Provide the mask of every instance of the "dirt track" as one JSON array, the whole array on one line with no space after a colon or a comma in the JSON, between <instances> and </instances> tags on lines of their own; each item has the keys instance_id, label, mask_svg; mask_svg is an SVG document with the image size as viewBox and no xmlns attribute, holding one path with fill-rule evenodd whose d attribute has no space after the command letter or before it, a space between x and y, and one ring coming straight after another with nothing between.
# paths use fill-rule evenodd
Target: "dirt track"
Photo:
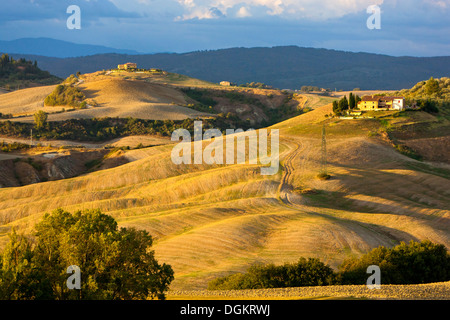
<instances>
[{"instance_id":1,"label":"dirt track","mask_svg":"<svg viewBox=\"0 0 450 320\"><path fill-rule=\"evenodd\" d=\"M210 291L206 290L196 291L170 291L166 294L168 299L212 299L216 300L237 299L265 299L269 300L280 299L301 299L336 298L343 298L347 297L372 299L421 300L450 300L450 282L443 282L439 283L412 285L382 285L380 289L369 289L364 285L334 286L312 287L288 288L265 289L245 290L224 290Z\"/></svg>"}]
</instances>

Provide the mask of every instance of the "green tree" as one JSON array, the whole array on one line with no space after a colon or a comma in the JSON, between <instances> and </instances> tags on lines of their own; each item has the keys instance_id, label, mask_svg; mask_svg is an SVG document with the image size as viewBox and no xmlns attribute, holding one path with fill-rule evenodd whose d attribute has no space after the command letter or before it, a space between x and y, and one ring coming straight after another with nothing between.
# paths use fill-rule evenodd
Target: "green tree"
<instances>
[{"instance_id":1,"label":"green tree","mask_svg":"<svg viewBox=\"0 0 450 320\"><path fill-rule=\"evenodd\" d=\"M356 99L352 92L350 92L349 97L348 103L349 105L349 109L354 109L356 106Z\"/></svg>"},{"instance_id":2,"label":"green tree","mask_svg":"<svg viewBox=\"0 0 450 320\"><path fill-rule=\"evenodd\" d=\"M349 106L349 104L346 96L344 96L340 101L339 99L338 106L341 111L347 110Z\"/></svg>"},{"instance_id":3,"label":"green tree","mask_svg":"<svg viewBox=\"0 0 450 320\"><path fill-rule=\"evenodd\" d=\"M438 94L440 90L439 89L439 82L432 77L430 77L430 78L425 84L424 89L426 94L429 95Z\"/></svg>"},{"instance_id":4,"label":"green tree","mask_svg":"<svg viewBox=\"0 0 450 320\"><path fill-rule=\"evenodd\" d=\"M34 119L35 125L37 129L41 129L45 127L47 120L48 116L46 115L48 114L41 110L40 110L34 114Z\"/></svg>"},{"instance_id":5,"label":"green tree","mask_svg":"<svg viewBox=\"0 0 450 320\"><path fill-rule=\"evenodd\" d=\"M288 287L311 286L330 285L335 283L335 274L333 269L323 263L319 260L314 258L300 258L297 263L286 264L278 266L272 264L251 266L245 274L240 273L216 279L210 282L208 286L209 289L220 289L224 290L243 289L277 288Z\"/></svg>"},{"instance_id":6,"label":"green tree","mask_svg":"<svg viewBox=\"0 0 450 320\"><path fill-rule=\"evenodd\" d=\"M340 115L341 114L341 110L340 110L338 105L338 101L334 100L332 104L333 111L336 115Z\"/></svg>"},{"instance_id":7,"label":"green tree","mask_svg":"<svg viewBox=\"0 0 450 320\"><path fill-rule=\"evenodd\" d=\"M152 238L146 231L123 228L119 229L115 220L110 216L102 213L98 210L79 211L73 214L59 209L50 214L46 214L41 222L36 225L35 243L32 247L28 242L18 247L17 240L11 241L8 248L3 252L2 269L10 272L3 274L8 275L6 283L0 283L0 292L10 293L10 287L16 288L10 298L18 298L23 297L31 299L45 298L56 299L141 299L154 298L165 299L164 293L173 279L173 269L168 265L164 264L160 265L154 257L154 252L150 250L152 243ZM76 265L81 269L81 290L69 290L65 284L69 276L66 272L67 266ZM16 264L20 267L21 273L10 267L12 258L7 257L21 257ZM35 286L21 286L21 279L34 280ZM17 253L11 254L9 247L15 248Z\"/></svg>"},{"instance_id":8,"label":"green tree","mask_svg":"<svg viewBox=\"0 0 450 320\"><path fill-rule=\"evenodd\" d=\"M376 265L380 267L381 273L381 282L387 284L411 284L437 282L450 280L450 256L444 245L438 244L426 240L421 242L416 242L412 241L408 244L403 242L392 248L387 248L382 246L374 249L365 255L358 259L349 259L344 261L340 266L340 281L344 284L365 284L367 277L366 269L370 265Z\"/></svg>"},{"instance_id":9,"label":"green tree","mask_svg":"<svg viewBox=\"0 0 450 320\"><path fill-rule=\"evenodd\" d=\"M14 230L9 236L10 240L4 249L0 258L0 300L31 299L53 299L50 284L43 274L38 266L33 261L34 254L32 248L32 241L23 235L18 235Z\"/></svg>"}]
</instances>

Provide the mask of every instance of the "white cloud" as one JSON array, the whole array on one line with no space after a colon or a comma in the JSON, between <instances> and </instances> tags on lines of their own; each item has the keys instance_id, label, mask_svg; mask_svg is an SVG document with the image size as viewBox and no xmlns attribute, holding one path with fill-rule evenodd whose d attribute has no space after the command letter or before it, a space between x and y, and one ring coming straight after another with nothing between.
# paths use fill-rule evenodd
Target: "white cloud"
<instances>
[{"instance_id":1,"label":"white cloud","mask_svg":"<svg viewBox=\"0 0 450 320\"><path fill-rule=\"evenodd\" d=\"M426 0L426 2L433 6L439 7L440 8L445 9L449 7L450 7L450 0Z\"/></svg>"},{"instance_id":2,"label":"white cloud","mask_svg":"<svg viewBox=\"0 0 450 320\"><path fill-rule=\"evenodd\" d=\"M370 5L381 5L385 0L177 0L180 5L184 8L185 14L180 18L184 20L196 18L201 19L210 19L218 17L207 12L212 8L216 8L225 15L232 9L237 12L236 17L249 17L251 8L257 8L256 12L261 12L265 15L277 16L290 19L307 19L319 21L334 18L339 18L348 14L359 12L364 10ZM448 1L446 0L435 0L434 2L438 3ZM425 0L429 2L434 0Z\"/></svg>"},{"instance_id":3,"label":"white cloud","mask_svg":"<svg viewBox=\"0 0 450 320\"><path fill-rule=\"evenodd\" d=\"M240 18L244 18L252 16L248 9L244 6L243 7L242 6L236 14L236 17Z\"/></svg>"}]
</instances>

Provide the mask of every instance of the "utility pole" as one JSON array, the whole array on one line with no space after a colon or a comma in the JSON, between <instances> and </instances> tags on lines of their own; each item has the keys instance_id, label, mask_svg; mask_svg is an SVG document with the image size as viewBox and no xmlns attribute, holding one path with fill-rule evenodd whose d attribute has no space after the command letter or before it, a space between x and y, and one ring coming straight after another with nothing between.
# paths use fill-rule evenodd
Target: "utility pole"
<instances>
[{"instance_id":1,"label":"utility pole","mask_svg":"<svg viewBox=\"0 0 450 320\"><path fill-rule=\"evenodd\" d=\"M326 143L326 139L325 122L323 125L322 133L322 137L321 156L321 170L320 174L325 175L327 175L327 156Z\"/></svg>"},{"instance_id":2,"label":"utility pole","mask_svg":"<svg viewBox=\"0 0 450 320\"><path fill-rule=\"evenodd\" d=\"M31 141L30 146L33 146L33 129L31 129L31 132L30 143Z\"/></svg>"}]
</instances>

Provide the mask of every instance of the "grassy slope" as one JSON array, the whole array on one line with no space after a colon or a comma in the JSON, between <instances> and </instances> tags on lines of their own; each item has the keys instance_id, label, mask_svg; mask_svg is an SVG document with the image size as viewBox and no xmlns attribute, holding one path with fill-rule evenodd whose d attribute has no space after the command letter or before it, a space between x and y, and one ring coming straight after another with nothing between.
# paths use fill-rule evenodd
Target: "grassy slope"
<instances>
[{"instance_id":1,"label":"grassy slope","mask_svg":"<svg viewBox=\"0 0 450 320\"><path fill-rule=\"evenodd\" d=\"M269 110L285 106L286 95L278 90L252 89L248 88L225 87L204 81L173 73L165 73L159 74L107 71L102 71L94 73L82 75L77 86L85 94L87 103L95 102L97 106L93 108L81 109L75 109L69 106L44 106L43 102L46 96L52 92L54 86L43 87L21 90L0 96L0 112L4 114L11 114L16 117L11 121L34 122L32 115L39 110L43 110L49 114L48 121L59 121L77 118L108 117L129 117L158 120L181 120L188 117L192 118L206 116L211 116L211 114L197 111L185 105L198 103L187 97L180 89L187 88L211 89L209 94L218 102L214 109L214 113L231 113L236 114L242 119L248 119L258 122L269 119ZM299 96L291 100L287 104L293 111L306 106L310 109L329 103L333 98L310 95L304 96ZM232 90L235 94L230 99L223 95ZM247 101L258 101L258 106ZM232 98L244 98L243 102ZM59 113L64 108L67 112ZM261 105L268 109L262 110Z\"/></svg>"},{"instance_id":2,"label":"grassy slope","mask_svg":"<svg viewBox=\"0 0 450 320\"><path fill-rule=\"evenodd\" d=\"M45 110L49 108L44 108L44 104L43 102L46 96L52 92L56 86L52 85L53 86L47 86L31 88L15 91L9 93L1 94L0 97L0 113L7 114L12 114L15 116L25 115L29 114L33 114L39 109ZM60 110L60 108L55 108L51 110Z\"/></svg>"},{"instance_id":3,"label":"grassy slope","mask_svg":"<svg viewBox=\"0 0 450 320\"><path fill-rule=\"evenodd\" d=\"M195 117L203 115L197 111L181 106L186 104L184 97L179 91L166 87L141 81L118 79L113 78L83 83L78 86L89 99L93 99L98 103L98 107L72 111L68 112L49 115L48 121L59 121L76 118L109 117L118 117L123 118L130 117L146 119L165 120L165 119L180 120L190 117ZM26 92L16 92L0 96L0 110L5 113L10 113L17 115L25 113L32 114L38 110L43 110L50 113L58 111L63 107L47 107L43 108L41 101L49 93L42 88L42 93L41 95L30 92L31 96ZM31 101L26 105L30 107L25 110L20 104L9 104L6 99L9 94L12 100L19 98ZM17 118L17 121L26 122L32 122L34 117Z\"/></svg>"},{"instance_id":4,"label":"grassy slope","mask_svg":"<svg viewBox=\"0 0 450 320\"><path fill-rule=\"evenodd\" d=\"M171 145L140 150L139 160L122 166L71 179L0 190L0 244L7 240L6 234L14 225L29 231L42 214L59 207L69 210L99 208L115 217L122 226L144 228L154 236L157 259L173 265L176 275L172 289L205 288L208 280L217 276L247 269L252 263L267 262L281 263L296 261L300 256L318 257L335 267L347 256L361 254L379 245L391 246L401 241L428 239L450 246L450 200L448 188L448 177L436 174L433 170L417 170L424 164L403 156L377 137L368 138L369 131L381 129L378 121L372 120L339 120L328 123L327 138L329 170L333 176L333 180L323 181L315 179L320 167L321 132L324 115L331 111L329 105L273 126L280 129L282 167L293 168L287 180L282 173L267 177L261 176L258 165L188 165L176 166L170 160ZM292 190L315 189L313 194L300 195ZM287 182L280 187L281 180Z\"/></svg>"},{"instance_id":5,"label":"grassy slope","mask_svg":"<svg viewBox=\"0 0 450 320\"><path fill-rule=\"evenodd\" d=\"M80 76L82 80L78 85L88 99L93 99L98 103L100 108L73 111L69 113L51 114L49 120L62 120L74 118L99 117L129 117L159 119L170 119L175 120L199 116L203 114L182 106L187 104L183 94L170 86L182 87L186 86L207 87L215 87L214 84L184 76L170 73L163 75L145 73L113 72L106 75L104 71ZM4 114L12 114L16 116L32 115L38 110L43 110L48 113L53 113L61 111L63 107L67 110L74 108L66 106L58 106L54 107L44 106L43 102L46 96L52 92L55 86L45 86L15 91L0 95L0 112ZM33 117L23 117L15 120L25 122L33 122Z\"/></svg>"}]
</instances>

